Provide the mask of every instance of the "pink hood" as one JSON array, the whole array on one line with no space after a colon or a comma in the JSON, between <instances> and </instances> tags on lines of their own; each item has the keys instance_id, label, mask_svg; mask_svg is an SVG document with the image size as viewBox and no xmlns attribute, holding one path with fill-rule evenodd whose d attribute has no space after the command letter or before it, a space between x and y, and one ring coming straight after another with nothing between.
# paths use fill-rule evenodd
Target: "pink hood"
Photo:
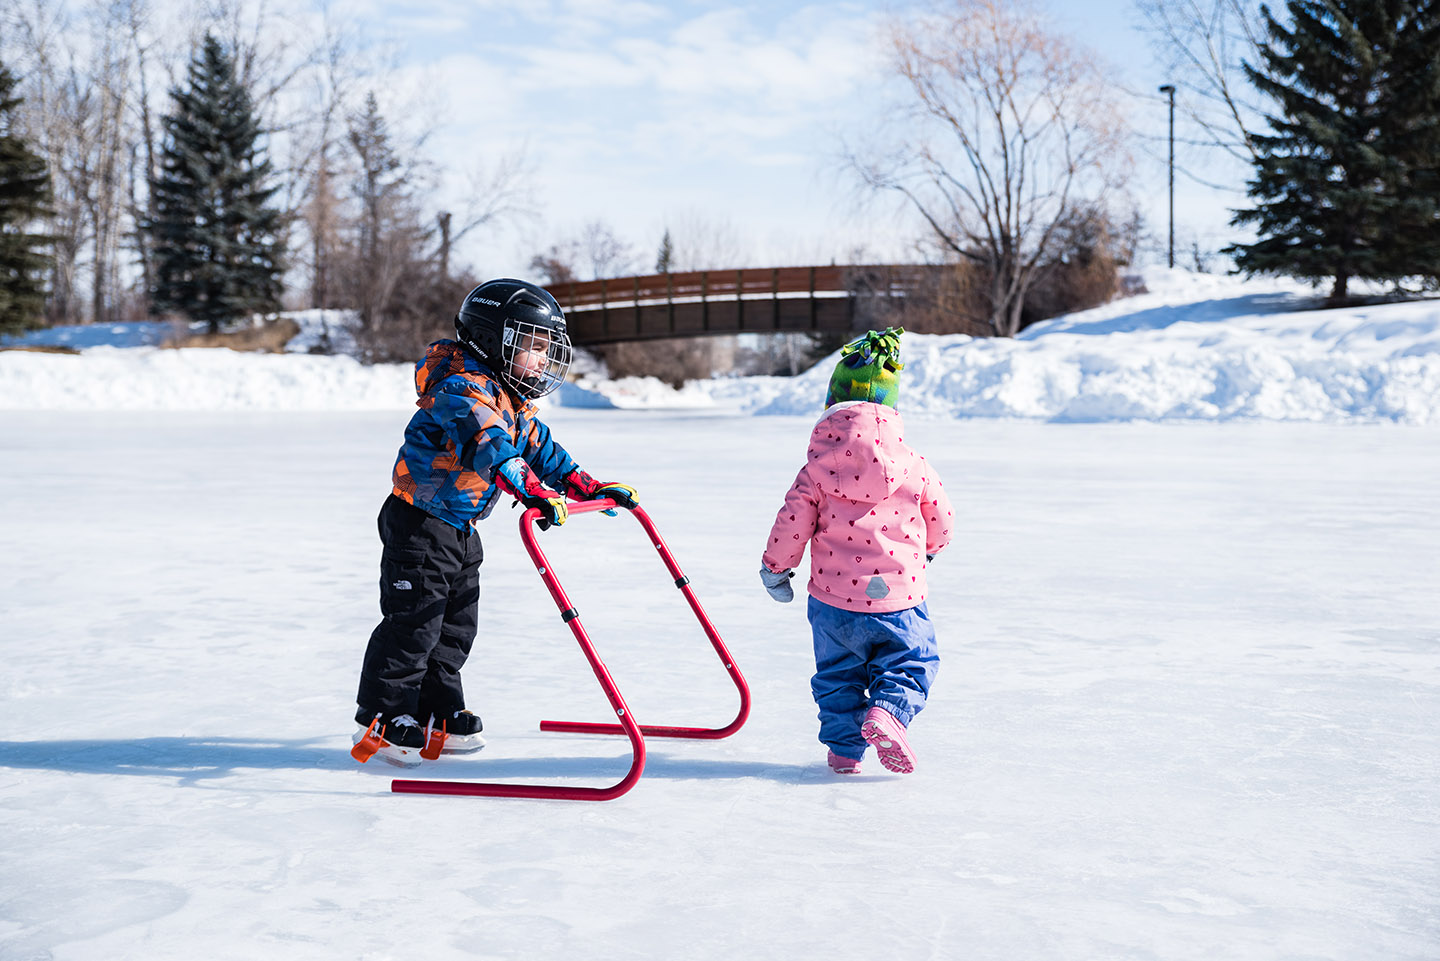
<instances>
[{"instance_id":1,"label":"pink hood","mask_svg":"<svg viewBox=\"0 0 1440 961\"><path fill-rule=\"evenodd\" d=\"M870 504L882 502L896 491L910 474L921 469L923 458L903 443L903 422L898 413L887 407L873 403L851 402L831 407L812 430L807 456L808 468L827 494L849 501Z\"/></svg>"},{"instance_id":2,"label":"pink hood","mask_svg":"<svg viewBox=\"0 0 1440 961\"><path fill-rule=\"evenodd\" d=\"M891 407L854 401L829 408L811 433L806 466L800 471L773 526L762 562L771 571L795 568L808 546L811 554L810 595L835 607L880 613L912 608L926 599L925 554L935 554L950 542L953 513L939 480L924 458L903 442L904 420Z\"/></svg>"}]
</instances>

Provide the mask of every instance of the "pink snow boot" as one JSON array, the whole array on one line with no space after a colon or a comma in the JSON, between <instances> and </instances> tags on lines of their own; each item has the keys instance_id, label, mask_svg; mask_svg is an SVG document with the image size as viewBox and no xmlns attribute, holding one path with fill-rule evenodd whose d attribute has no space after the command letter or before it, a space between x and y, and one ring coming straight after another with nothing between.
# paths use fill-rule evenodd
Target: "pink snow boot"
<instances>
[{"instance_id":1,"label":"pink snow boot","mask_svg":"<svg viewBox=\"0 0 1440 961\"><path fill-rule=\"evenodd\" d=\"M827 762L833 773L840 774L861 774L861 761L844 757L835 753L831 750L827 750Z\"/></svg>"},{"instance_id":2,"label":"pink snow boot","mask_svg":"<svg viewBox=\"0 0 1440 961\"><path fill-rule=\"evenodd\" d=\"M895 773L910 773L914 770L915 758L907 740L905 726L892 714L880 707L870 707L862 724L861 735L875 749L884 768Z\"/></svg>"}]
</instances>

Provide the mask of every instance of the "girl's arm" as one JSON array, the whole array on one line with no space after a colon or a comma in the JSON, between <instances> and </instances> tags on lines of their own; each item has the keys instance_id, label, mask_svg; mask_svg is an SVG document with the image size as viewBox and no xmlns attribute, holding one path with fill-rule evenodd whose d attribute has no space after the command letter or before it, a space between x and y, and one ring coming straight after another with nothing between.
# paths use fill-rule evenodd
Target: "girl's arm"
<instances>
[{"instance_id":1,"label":"girl's arm","mask_svg":"<svg viewBox=\"0 0 1440 961\"><path fill-rule=\"evenodd\" d=\"M784 505L777 514L762 559L762 564L770 571L778 572L793 569L800 561L810 540L816 532L818 517L818 495L806 468L802 468L786 496Z\"/></svg>"},{"instance_id":2,"label":"girl's arm","mask_svg":"<svg viewBox=\"0 0 1440 961\"><path fill-rule=\"evenodd\" d=\"M926 524L926 554L935 555L950 543L954 526L954 520L952 507L938 476L926 461L924 466L925 474L925 485L922 495L922 509Z\"/></svg>"}]
</instances>

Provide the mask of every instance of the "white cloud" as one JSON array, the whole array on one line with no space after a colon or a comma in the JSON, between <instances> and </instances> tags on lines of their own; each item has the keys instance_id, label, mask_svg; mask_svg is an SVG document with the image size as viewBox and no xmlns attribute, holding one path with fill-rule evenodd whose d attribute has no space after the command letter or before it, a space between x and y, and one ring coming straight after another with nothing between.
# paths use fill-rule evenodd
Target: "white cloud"
<instances>
[{"instance_id":1,"label":"white cloud","mask_svg":"<svg viewBox=\"0 0 1440 961\"><path fill-rule=\"evenodd\" d=\"M758 246L783 235L786 249L835 248L834 240L811 241L810 231L826 234L835 224L834 203L816 181L833 148L825 132L871 85L873 14L853 4L785 10L714 6L689 16L644 4L543 3L501 29L471 32L477 41L435 65L450 93L452 126L434 142L454 158L504 150L525 139L537 166L537 191L552 222L562 225L603 218L641 249L656 243L668 211L689 210L735 222L755 257ZM566 29L550 32L561 14L572 17Z\"/></svg>"}]
</instances>

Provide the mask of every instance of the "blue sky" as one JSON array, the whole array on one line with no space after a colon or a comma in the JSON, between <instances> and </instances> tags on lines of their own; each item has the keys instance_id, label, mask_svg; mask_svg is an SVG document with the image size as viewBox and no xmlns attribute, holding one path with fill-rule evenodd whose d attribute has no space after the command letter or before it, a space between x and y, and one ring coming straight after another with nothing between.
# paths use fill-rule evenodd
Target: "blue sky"
<instances>
[{"instance_id":1,"label":"blue sky","mask_svg":"<svg viewBox=\"0 0 1440 961\"><path fill-rule=\"evenodd\" d=\"M523 271L530 255L591 221L602 220L636 249L641 268L649 267L664 229L680 234L711 232L751 263L824 262L862 247L876 259L900 256L915 227L885 204L858 211L852 185L837 160L843 138L857 134L880 108L884 82L875 33L888 5L864 0L837 3L608 0L544 0L523 4L478 0L408 3L369 0L369 31L390 41L405 71L394 87L379 93L403 119L408 103L440 100L439 125L427 148L454 174L442 189L456 197L465 190L460 172L524 150L542 219L471 237L461 252L484 274ZM1133 192L1158 237L1166 233L1164 102L1155 88L1164 81L1131 0L1085 0L1046 8L1072 39L1106 58L1134 125L1153 136L1138 154ZM1217 246L1228 237L1225 208L1240 203L1240 196L1202 187L1182 178L1177 185L1177 232ZM1238 187L1244 169L1229 172Z\"/></svg>"}]
</instances>

